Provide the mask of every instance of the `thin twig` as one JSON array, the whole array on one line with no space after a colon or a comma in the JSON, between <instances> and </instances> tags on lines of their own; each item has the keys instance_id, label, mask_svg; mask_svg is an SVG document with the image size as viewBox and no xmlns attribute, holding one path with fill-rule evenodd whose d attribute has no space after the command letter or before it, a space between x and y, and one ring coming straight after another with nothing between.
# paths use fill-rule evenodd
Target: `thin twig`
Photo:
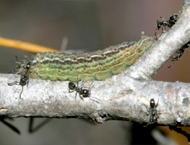
<instances>
[{"instance_id":1,"label":"thin twig","mask_svg":"<svg viewBox=\"0 0 190 145\"><path fill-rule=\"evenodd\" d=\"M0 37L0 46L11 48L20 50L27 51L33 53L46 52L50 51L55 52L61 52L57 50L56 49L50 48L47 47L34 44L21 41L15 40L13 40L5 38Z\"/></svg>"}]
</instances>

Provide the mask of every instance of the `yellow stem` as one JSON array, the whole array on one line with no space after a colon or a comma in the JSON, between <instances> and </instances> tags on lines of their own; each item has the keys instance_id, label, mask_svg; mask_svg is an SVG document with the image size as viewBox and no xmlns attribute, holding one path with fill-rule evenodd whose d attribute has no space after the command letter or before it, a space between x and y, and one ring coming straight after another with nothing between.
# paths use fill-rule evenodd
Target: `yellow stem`
<instances>
[{"instance_id":1,"label":"yellow stem","mask_svg":"<svg viewBox=\"0 0 190 145\"><path fill-rule=\"evenodd\" d=\"M34 53L45 52L50 52L48 51L57 52L61 52L57 50L55 50L55 49L42 46L30 43L20 41L16 40L13 40L5 38L0 37L0 46L8 47L11 48L15 49L22 50Z\"/></svg>"}]
</instances>

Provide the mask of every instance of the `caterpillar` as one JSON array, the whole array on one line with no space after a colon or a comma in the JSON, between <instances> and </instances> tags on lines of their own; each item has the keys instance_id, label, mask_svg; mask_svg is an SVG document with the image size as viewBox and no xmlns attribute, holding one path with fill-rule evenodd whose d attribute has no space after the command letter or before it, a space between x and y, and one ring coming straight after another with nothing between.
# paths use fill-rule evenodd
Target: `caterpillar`
<instances>
[{"instance_id":1,"label":"caterpillar","mask_svg":"<svg viewBox=\"0 0 190 145\"><path fill-rule=\"evenodd\" d=\"M39 78L43 80L60 81L71 81L75 82L80 81L89 81L96 80L101 81L111 77L111 76L119 74L138 61L139 57L145 53L152 45L156 40L152 37L143 36L139 41L125 42L121 44L115 46L111 46L103 50L89 53L79 54L80 55L72 54L67 54L63 53L51 52L39 53L30 60L30 68L27 73L30 78ZM18 71L19 74L23 74L26 70L22 66Z\"/></svg>"}]
</instances>

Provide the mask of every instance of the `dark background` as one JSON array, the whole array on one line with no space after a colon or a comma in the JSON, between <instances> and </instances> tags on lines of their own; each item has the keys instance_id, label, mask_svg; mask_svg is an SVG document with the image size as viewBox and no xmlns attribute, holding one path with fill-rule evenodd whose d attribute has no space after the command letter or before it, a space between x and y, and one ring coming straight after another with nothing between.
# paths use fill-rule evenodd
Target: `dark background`
<instances>
[{"instance_id":1,"label":"dark background","mask_svg":"<svg viewBox=\"0 0 190 145\"><path fill-rule=\"evenodd\" d=\"M6 38L20 40L50 47L60 50L64 38L68 38L67 50L71 50L75 52L84 51L88 52L105 48L111 45L115 45L127 41L136 40L140 39L141 31L143 31L149 36L153 36L156 28L156 21L161 16L167 19L173 14L181 10L183 0L125 0L79 1L43 0L25 0L0 0L0 36ZM20 118L13 122L21 131L23 135L20 136L13 132L7 127L0 123L0 144L8 144L31 145L38 144L42 145L61 144L73 144L82 145L89 144L93 145L102 144L108 144L113 145L117 144L122 145L130 144L130 123L118 121L111 121L107 122L102 125L93 125L82 120L76 119L52 119L49 123L34 134L30 134L27 132L28 126L28 119ZM171 61L168 61L162 68L153 78L157 80L170 81L177 81L190 82L190 68L186 67L188 61L189 51L186 51L181 60L168 69L167 67L171 65ZM0 47L0 73L7 73L14 69L15 65L15 54L20 59L24 59L24 55L30 56L33 54L26 52L8 48ZM38 123L44 119L36 119Z\"/></svg>"}]
</instances>

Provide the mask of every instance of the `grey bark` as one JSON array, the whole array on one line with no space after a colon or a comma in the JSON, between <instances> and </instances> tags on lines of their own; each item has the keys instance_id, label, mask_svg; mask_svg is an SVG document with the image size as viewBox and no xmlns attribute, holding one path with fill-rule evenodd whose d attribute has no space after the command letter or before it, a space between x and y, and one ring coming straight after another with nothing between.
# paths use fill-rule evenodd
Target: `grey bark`
<instances>
[{"instance_id":1,"label":"grey bark","mask_svg":"<svg viewBox=\"0 0 190 145\"><path fill-rule=\"evenodd\" d=\"M185 0L182 12L178 21L170 30L163 34L147 53L141 57L139 61L128 69L125 73L115 76L105 81L94 81L91 85L91 82L80 82L79 86L84 85L88 88L89 87L91 93L89 97L82 99L74 92L68 92L68 82L61 82L57 81L55 82L36 79L29 79L29 86L24 86L21 98L19 97L22 87L18 85L8 86L9 82L19 81L20 77L21 76L9 74L0 74L0 115L4 115L10 117L29 117L33 116L38 117L48 117L69 118L73 117L78 118L85 118L97 121L97 122L102 123L108 120L127 120L149 124L151 115L149 111L150 105L150 99L153 97L157 105L156 109L158 113L158 118L157 123L161 125L173 125L190 126L190 83L174 82L176 83L157 81L152 80L151 77L172 55L177 50L190 40L190 0Z\"/></svg>"}]
</instances>

